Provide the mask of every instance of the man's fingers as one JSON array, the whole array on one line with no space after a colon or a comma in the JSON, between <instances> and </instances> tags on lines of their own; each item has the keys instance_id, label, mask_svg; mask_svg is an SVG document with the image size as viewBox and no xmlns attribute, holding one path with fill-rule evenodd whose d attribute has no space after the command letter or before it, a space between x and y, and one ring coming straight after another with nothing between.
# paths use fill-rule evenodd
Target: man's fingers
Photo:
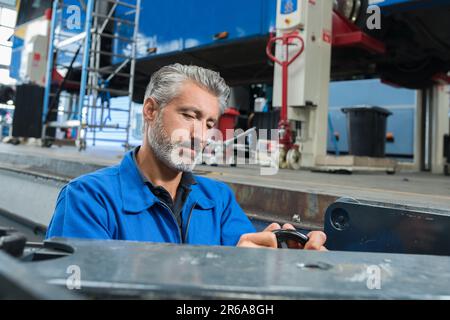
<instances>
[{"instance_id":1,"label":"man's fingers","mask_svg":"<svg viewBox=\"0 0 450 320\"><path fill-rule=\"evenodd\" d=\"M287 230L296 230L294 226L290 224L284 224L282 228L278 223L272 223L262 232L258 233L244 234L240 239L237 245L238 247L257 248L277 248L278 246L276 237L273 231L282 229ZM288 247L292 249L303 249L307 250L328 251L324 246L327 238L324 232L318 231L313 231L308 234L309 240L304 247L299 243L295 241L287 241Z\"/></svg>"},{"instance_id":2,"label":"man's fingers","mask_svg":"<svg viewBox=\"0 0 450 320\"><path fill-rule=\"evenodd\" d=\"M267 227L264 231L265 232L270 232L281 229L281 226L277 223L273 223Z\"/></svg>"},{"instance_id":3,"label":"man's fingers","mask_svg":"<svg viewBox=\"0 0 450 320\"><path fill-rule=\"evenodd\" d=\"M320 231L314 231L307 234L310 239L306 244L304 249L307 250L312 250L325 251L326 249L324 246L325 243L327 238L325 234L326 233L324 233Z\"/></svg>"},{"instance_id":4,"label":"man's fingers","mask_svg":"<svg viewBox=\"0 0 450 320\"><path fill-rule=\"evenodd\" d=\"M274 233L265 231L267 232L254 233L250 234L244 234L239 241L240 242L236 245L239 247L262 247L277 248L277 242L275 234Z\"/></svg>"}]
</instances>

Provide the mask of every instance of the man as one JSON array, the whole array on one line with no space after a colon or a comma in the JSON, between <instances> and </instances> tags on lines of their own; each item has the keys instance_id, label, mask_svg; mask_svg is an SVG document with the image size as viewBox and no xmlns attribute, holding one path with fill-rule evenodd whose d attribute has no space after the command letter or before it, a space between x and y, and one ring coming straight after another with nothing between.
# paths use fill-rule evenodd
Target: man
<instances>
[{"instance_id":1,"label":"man","mask_svg":"<svg viewBox=\"0 0 450 320\"><path fill-rule=\"evenodd\" d=\"M218 73L198 67L176 64L164 67L153 75L147 89L143 106L144 128L144 137L142 146L126 154L121 164L76 179L63 188L59 195L54 215L48 230L47 238L58 237L140 241L248 247L277 247L276 237L271 231L282 228L276 224L272 224L264 232L256 233L254 228L238 204L230 188L224 183L193 175L194 161L206 144L208 130L213 128L226 107L230 89ZM323 246L327 237L321 232L312 232L305 249L326 250ZM285 229L293 229L292 225L284 225Z\"/></svg>"}]
</instances>

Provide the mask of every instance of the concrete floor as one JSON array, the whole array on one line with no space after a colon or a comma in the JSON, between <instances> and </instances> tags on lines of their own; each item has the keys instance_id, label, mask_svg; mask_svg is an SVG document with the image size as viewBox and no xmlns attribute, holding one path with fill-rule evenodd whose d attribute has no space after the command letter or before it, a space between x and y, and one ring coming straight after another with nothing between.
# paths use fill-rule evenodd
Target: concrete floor
<instances>
[{"instance_id":1,"label":"concrete floor","mask_svg":"<svg viewBox=\"0 0 450 320\"><path fill-rule=\"evenodd\" d=\"M424 173L400 172L394 175L388 175L384 173L354 173L350 175L345 175L325 173L315 173L308 171L302 171L280 170L275 176L260 176L260 168L253 166L240 166L236 168L228 167L214 167L201 165L196 168L197 173L225 182L267 187L284 190L297 191L324 194L339 197L343 196L376 201L405 204L424 207L450 210L450 178L442 175L436 175ZM49 149L45 149L38 146L26 145L14 146L0 143L0 163L7 161L9 155L17 159L23 156L56 159L86 164L92 164L99 167L112 165L118 163L122 157L124 152L123 148L92 147L81 153L72 147L53 147ZM27 165L25 159L21 166ZM19 165L16 161L15 166Z\"/></svg>"}]
</instances>

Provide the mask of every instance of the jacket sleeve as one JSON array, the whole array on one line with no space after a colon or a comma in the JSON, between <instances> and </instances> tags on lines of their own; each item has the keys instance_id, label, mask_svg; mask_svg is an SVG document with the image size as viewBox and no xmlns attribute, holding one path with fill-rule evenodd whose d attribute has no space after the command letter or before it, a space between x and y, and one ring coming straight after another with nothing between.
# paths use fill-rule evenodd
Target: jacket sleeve
<instances>
[{"instance_id":1,"label":"jacket sleeve","mask_svg":"<svg viewBox=\"0 0 450 320\"><path fill-rule=\"evenodd\" d=\"M224 190L223 194L224 204L224 210L222 215L221 226L221 239L222 245L227 246L236 246L240 238L244 234L257 232L251 222L237 202L237 201L233 192L226 184L223 184Z\"/></svg>"},{"instance_id":2,"label":"jacket sleeve","mask_svg":"<svg viewBox=\"0 0 450 320\"><path fill-rule=\"evenodd\" d=\"M101 202L96 196L92 189L89 189L87 183L77 182L73 182L64 187L61 191L58 197L54 214L47 231L46 238L60 237L69 238L89 239L108 240L112 238L111 233L108 228L108 219L107 212Z\"/></svg>"}]
</instances>

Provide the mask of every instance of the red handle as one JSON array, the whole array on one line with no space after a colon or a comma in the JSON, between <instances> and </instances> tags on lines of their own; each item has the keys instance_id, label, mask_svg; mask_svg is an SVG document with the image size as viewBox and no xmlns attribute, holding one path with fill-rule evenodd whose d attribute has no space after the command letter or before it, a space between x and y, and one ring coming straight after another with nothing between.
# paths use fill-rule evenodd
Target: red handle
<instances>
[{"instance_id":1,"label":"red handle","mask_svg":"<svg viewBox=\"0 0 450 320\"><path fill-rule=\"evenodd\" d=\"M270 38L266 47L266 53L269 58L270 59L274 62L278 64L282 65L282 62L276 58L276 56L272 54L272 50L273 44L277 41L282 40L282 38L280 37L274 37L271 33Z\"/></svg>"},{"instance_id":2,"label":"red handle","mask_svg":"<svg viewBox=\"0 0 450 320\"><path fill-rule=\"evenodd\" d=\"M279 37L275 37L271 35L271 36L268 43L266 48L266 52L269 58L274 62L280 65L287 64L288 66L291 64L303 53L304 49L304 41L296 32L292 32L292 33L285 34ZM290 59L287 56L287 61L281 61L277 59L275 55L272 54L272 50L273 44L277 42L278 41L282 41L283 45L287 46L292 43L292 42L295 38L296 39L300 41L301 47L299 51ZM287 52L288 54L288 49Z\"/></svg>"}]
</instances>

